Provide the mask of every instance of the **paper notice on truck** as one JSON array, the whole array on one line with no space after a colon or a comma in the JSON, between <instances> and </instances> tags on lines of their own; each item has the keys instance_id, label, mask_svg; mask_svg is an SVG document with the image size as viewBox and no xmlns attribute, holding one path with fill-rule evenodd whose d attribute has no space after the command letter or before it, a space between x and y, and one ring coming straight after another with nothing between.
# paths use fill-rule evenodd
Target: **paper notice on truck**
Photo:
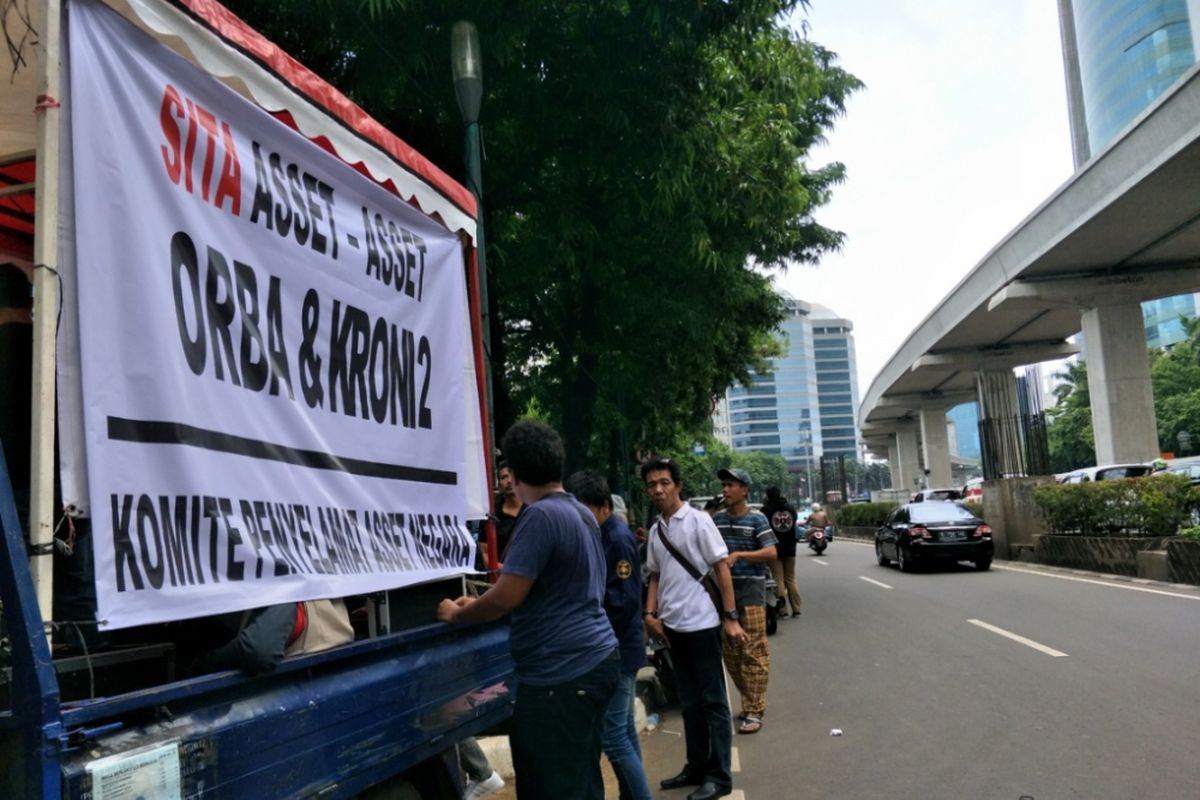
<instances>
[{"instance_id":1,"label":"paper notice on truck","mask_svg":"<svg viewBox=\"0 0 1200 800\"><path fill-rule=\"evenodd\" d=\"M178 800L181 796L181 772L177 741L160 746L135 752L112 755L89 763L86 768L91 775L93 800Z\"/></svg>"}]
</instances>

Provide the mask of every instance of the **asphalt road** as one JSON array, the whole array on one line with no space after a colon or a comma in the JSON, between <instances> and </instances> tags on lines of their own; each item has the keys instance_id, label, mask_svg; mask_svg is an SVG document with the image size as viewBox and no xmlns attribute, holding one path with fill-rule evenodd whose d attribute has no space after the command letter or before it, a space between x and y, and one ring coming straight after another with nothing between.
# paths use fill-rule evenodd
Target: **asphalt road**
<instances>
[{"instance_id":1,"label":"asphalt road","mask_svg":"<svg viewBox=\"0 0 1200 800\"><path fill-rule=\"evenodd\" d=\"M1125 581L999 561L990 572L976 573L967 565L908 574L876 565L872 547L840 539L819 559L805 552L797 560L804 616L781 622L780 633L770 639L772 664L766 725L756 736L735 736L735 787L748 800L785 798L1037 800L1131 798L1200 798L1200 589ZM667 713L657 729L643 738L645 764L653 786L683 765L683 745L678 714ZM686 789L655 795L683 800ZM736 689L731 687L734 713L739 710Z\"/></svg>"}]
</instances>

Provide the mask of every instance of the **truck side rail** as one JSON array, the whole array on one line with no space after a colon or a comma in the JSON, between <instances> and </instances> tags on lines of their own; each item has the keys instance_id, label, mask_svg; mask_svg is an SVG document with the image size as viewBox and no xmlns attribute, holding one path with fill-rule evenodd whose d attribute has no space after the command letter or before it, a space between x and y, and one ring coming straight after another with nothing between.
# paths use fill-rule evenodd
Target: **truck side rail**
<instances>
[{"instance_id":1,"label":"truck side rail","mask_svg":"<svg viewBox=\"0 0 1200 800\"><path fill-rule=\"evenodd\" d=\"M228 670L107 697L61 703L58 681L34 592L24 535L0 451L0 600L12 654L12 709L0 714L0 797L52 798L90 796L92 786L89 765L97 759L165 745L178 747L182 795L223 798L294 797L349 797L375 783L434 758L462 739L503 721L511 714L512 663L506 623L454 628L435 623L284 660L272 671L256 677Z\"/></svg>"},{"instance_id":2,"label":"truck side rail","mask_svg":"<svg viewBox=\"0 0 1200 800\"><path fill-rule=\"evenodd\" d=\"M0 777L0 796L37 798L57 789L59 771L54 748L62 731L58 685L29 567L25 534L21 528L3 450L0 445L0 530L3 540L0 550L0 601L11 646L13 674L13 708L0 721L0 749Z\"/></svg>"}]
</instances>

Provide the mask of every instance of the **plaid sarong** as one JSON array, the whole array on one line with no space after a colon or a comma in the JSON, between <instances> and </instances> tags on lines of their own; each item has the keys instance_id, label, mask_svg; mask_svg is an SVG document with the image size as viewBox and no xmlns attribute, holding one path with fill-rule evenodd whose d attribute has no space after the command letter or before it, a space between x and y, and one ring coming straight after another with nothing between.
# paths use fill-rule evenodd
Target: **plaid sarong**
<instances>
[{"instance_id":1,"label":"plaid sarong","mask_svg":"<svg viewBox=\"0 0 1200 800\"><path fill-rule=\"evenodd\" d=\"M765 713L766 695L770 662L768 649L766 629L766 609L762 606L751 606L740 609L740 624L748 635L748 642L743 646L734 645L727 639L723 639L723 658L727 669L741 696L743 714L759 718Z\"/></svg>"}]
</instances>

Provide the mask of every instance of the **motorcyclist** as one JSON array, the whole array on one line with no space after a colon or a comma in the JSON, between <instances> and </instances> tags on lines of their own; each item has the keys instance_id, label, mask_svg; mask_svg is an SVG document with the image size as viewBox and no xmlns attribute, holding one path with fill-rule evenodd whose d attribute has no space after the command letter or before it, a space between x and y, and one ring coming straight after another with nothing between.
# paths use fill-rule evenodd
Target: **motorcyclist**
<instances>
[{"instance_id":1,"label":"motorcyclist","mask_svg":"<svg viewBox=\"0 0 1200 800\"><path fill-rule=\"evenodd\" d=\"M811 507L811 513L807 520L807 529L806 538L811 538L813 530L821 530L826 531L828 540L832 540L832 523L820 503L813 503Z\"/></svg>"}]
</instances>

